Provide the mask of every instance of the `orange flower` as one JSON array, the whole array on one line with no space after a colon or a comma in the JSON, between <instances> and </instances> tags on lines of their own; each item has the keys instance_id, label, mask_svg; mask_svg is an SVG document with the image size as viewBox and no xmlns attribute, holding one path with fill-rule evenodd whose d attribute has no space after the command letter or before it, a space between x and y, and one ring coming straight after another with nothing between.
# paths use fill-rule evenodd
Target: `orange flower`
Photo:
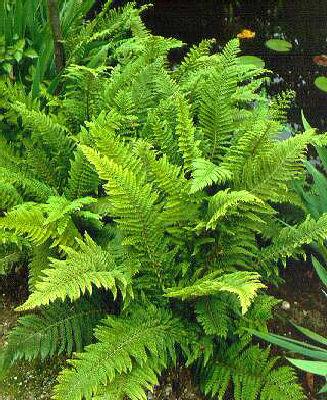
<instances>
[{"instance_id":1,"label":"orange flower","mask_svg":"<svg viewBox=\"0 0 327 400\"><path fill-rule=\"evenodd\" d=\"M256 34L255 32L248 29L244 29L239 33L238 32L237 37L241 39L252 39L254 38Z\"/></svg>"}]
</instances>

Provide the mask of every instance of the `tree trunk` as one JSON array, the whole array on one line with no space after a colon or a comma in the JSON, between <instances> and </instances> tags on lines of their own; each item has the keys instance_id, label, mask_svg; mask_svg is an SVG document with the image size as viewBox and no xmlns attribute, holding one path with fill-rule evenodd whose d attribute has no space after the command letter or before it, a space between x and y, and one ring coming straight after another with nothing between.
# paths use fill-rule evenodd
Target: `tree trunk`
<instances>
[{"instance_id":1,"label":"tree trunk","mask_svg":"<svg viewBox=\"0 0 327 400\"><path fill-rule=\"evenodd\" d=\"M54 46L55 64L57 73L60 73L64 69L65 65L65 57L64 50L62 33L60 23L60 17L58 4L58 0L48 0L48 16L52 33L53 34Z\"/></svg>"}]
</instances>

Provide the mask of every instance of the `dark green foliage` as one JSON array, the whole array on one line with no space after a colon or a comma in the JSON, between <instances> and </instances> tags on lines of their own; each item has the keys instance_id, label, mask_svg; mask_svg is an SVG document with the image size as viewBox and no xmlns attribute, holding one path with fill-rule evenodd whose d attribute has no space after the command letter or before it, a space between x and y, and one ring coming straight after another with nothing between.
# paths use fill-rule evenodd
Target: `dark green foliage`
<instances>
[{"instance_id":1,"label":"dark green foliage","mask_svg":"<svg viewBox=\"0 0 327 400\"><path fill-rule=\"evenodd\" d=\"M161 372L178 360L201 372L199 382L206 393L228 398L227 387L232 382L236 400L303 399L302 389L296 385L293 369L287 367L275 368L276 359L269 356L269 352L251 344L247 328L265 329L276 301L262 292L267 284L278 280L278 267L290 257L302 256L304 245L327 237L326 215L315 220L302 216L287 227L279 206L287 203L290 208L298 209L301 202L292 181L303 179L307 145L326 140L311 129L283 141L277 140L285 119L285 106L289 96L270 102L261 89L267 80L265 70L238 62L239 43L233 39L220 54L210 55L211 41L205 41L190 51L182 64L172 71L167 61L168 50L182 45L179 41L152 36L141 22L139 10L128 4L123 10L108 11L107 7L95 20L86 24L66 43L70 51L69 65L61 79L62 92L58 97L45 94L33 101L18 89L5 84L4 121L11 129L12 135L3 134L1 141L0 179L3 202L0 223L0 236L5 258L13 250L26 257L30 276L31 295L19 309L42 309L35 315L22 317L3 351L8 362L21 358L43 358L59 352L70 355L73 348L79 352L60 376L54 397L59 400L90 399L143 400ZM95 343L90 344L90 329L98 322L93 319L81 330L78 308L85 301L92 311L92 304L105 304L106 318L95 328ZM45 341L17 347L22 335L33 337L39 328ZM53 333L46 328L52 319L56 320ZM65 309L72 319L67 322L61 311Z\"/></svg>"},{"instance_id":2,"label":"dark green foliage","mask_svg":"<svg viewBox=\"0 0 327 400\"><path fill-rule=\"evenodd\" d=\"M101 308L101 302L87 299L73 303L63 303L57 302L35 314L27 315L19 318L17 326L11 331L8 337L8 344L5 350L3 360L6 366L20 359L31 360L38 358L44 359L51 356L64 353L70 355L74 351L81 351L85 345L92 341L94 328L101 318L104 312Z\"/></svg>"}]
</instances>

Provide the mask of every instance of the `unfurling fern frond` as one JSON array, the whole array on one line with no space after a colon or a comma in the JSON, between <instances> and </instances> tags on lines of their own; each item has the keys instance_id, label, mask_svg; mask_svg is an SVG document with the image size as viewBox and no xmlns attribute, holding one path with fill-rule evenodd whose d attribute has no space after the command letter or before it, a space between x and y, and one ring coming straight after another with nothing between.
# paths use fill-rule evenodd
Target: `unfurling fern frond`
<instances>
[{"instance_id":1,"label":"unfurling fern frond","mask_svg":"<svg viewBox=\"0 0 327 400\"><path fill-rule=\"evenodd\" d=\"M67 255L65 260L51 259L51 268L42 271L44 276L35 285L35 289L28 299L18 310L22 310L31 309L42 305L46 305L58 299L65 301L67 297L71 300L77 300L81 295L87 293L92 294L92 285L95 287L109 289L116 298L118 287L122 293L124 297L128 288L130 296L132 293L128 286L130 283L131 272L121 267L117 267L113 255L97 246L89 236L86 236L85 242L77 239L80 248L77 250L63 246L62 248Z\"/></svg>"},{"instance_id":2,"label":"unfurling fern frond","mask_svg":"<svg viewBox=\"0 0 327 400\"><path fill-rule=\"evenodd\" d=\"M221 276L217 276L217 273L210 274L197 281L192 285L187 287L169 289L166 294L167 297L179 297L185 299L192 297L198 297L202 296L215 295L221 291L226 291L235 294L239 299L241 305L242 313L244 314L251 304L256 295L258 290L266 286L260 282L258 273L252 272L233 272L235 273L226 274Z\"/></svg>"},{"instance_id":3,"label":"unfurling fern frond","mask_svg":"<svg viewBox=\"0 0 327 400\"><path fill-rule=\"evenodd\" d=\"M113 382L120 374L130 372L135 364L151 367L150 363L152 357L161 361L162 366L167 365L169 356L175 354L174 346L184 335L183 328L178 320L173 319L168 311L160 309L147 309L149 310L134 311L130 317L109 317L103 321L103 325L98 327L95 332L98 342L87 347L85 352L78 355L76 359L70 361L74 369L64 371L59 378L59 384L56 388L54 398L60 400L80 400L84 397L88 399L104 385ZM145 387L148 378L143 376ZM153 365L159 365L156 361Z\"/></svg>"},{"instance_id":4,"label":"unfurling fern frond","mask_svg":"<svg viewBox=\"0 0 327 400\"><path fill-rule=\"evenodd\" d=\"M235 400L304 400L305 396L302 389L296 382L296 375L292 368L286 367L274 367L279 358L269 356L269 348L262 350L257 346L245 347L242 339L241 341L228 347L224 344L219 350L216 358L203 371L202 390L207 395L224 400L229 398L227 390L232 383Z\"/></svg>"},{"instance_id":5,"label":"unfurling fern frond","mask_svg":"<svg viewBox=\"0 0 327 400\"><path fill-rule=\"evenodd\" d=\"M14 361L22 359L28 360L32 360L36 358L44 359L52 356L56 354L63 354L71 355L73 351L82 351L84 346L88 344L92 341L94 328L104 314L100 300L96 297L96 301L84 299L78 302L72 303L55 303L45 309L41 309L41 313L28 315L19 318L17 325L9 334L7 338L7 345L3 348L4 360L4 367L8 368Z\"/></svg>"}]
</instances>

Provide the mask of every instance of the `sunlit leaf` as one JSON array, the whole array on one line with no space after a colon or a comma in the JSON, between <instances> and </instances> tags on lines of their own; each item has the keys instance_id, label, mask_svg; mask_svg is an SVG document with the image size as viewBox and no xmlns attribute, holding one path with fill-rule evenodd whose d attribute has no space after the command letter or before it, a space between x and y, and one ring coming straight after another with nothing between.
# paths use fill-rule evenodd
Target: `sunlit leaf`
<instances>
[{"instance_id":1,"label":"sunlit leaf","mask_svg":"<svg viewBox=\"0 0 327 400\"><path fill-rule=\"evenodd\" d=\"M309 372L317 375L326 376L327 374L327 362L321 361L302 360L296 359L288 358L289 361L298 368L307 372Z\"/></svg>"},{"instance_id":2,"label":"sunlit leaf","mask_svg":"<svg viewBox=\"0 0 327 400\"><path fill-rule=\"evenodd\" d=\"M29 48L24 51L24 56L32 59L37 58L38 56L37 52L32 48Z\"/></svg>"}]
</instances>

